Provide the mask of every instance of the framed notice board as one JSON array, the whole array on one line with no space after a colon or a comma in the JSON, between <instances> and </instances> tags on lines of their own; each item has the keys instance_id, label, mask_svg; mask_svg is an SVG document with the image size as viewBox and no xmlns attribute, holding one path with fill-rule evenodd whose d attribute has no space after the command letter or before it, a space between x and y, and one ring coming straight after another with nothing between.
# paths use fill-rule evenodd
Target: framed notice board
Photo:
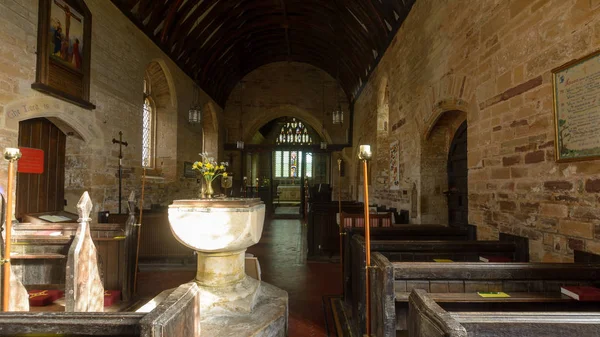
<instances>
[{"instance_id":1,"label":"framed notice board","mask_svg":"<svg viewBox=\"0 0 600 337\"><path fill-rule=\"evenodd\" d=\"M184 172L183 174L184 178L196 178L197 176L196 170L195 172L193 169L193 163L189 162L184 162Z\"/></svg>"},{"instance_id":2,"label":"framed notice board","mask_svg":"<svg viewBox=\"0 0 600 337\"><path fill-rule=\"evenodd\" d=\"M552 70L553 78L555 132L555 155L558 162L600 159L600 50L579 59L574 60L562 66Z\"/></svg>"}]
</instances>

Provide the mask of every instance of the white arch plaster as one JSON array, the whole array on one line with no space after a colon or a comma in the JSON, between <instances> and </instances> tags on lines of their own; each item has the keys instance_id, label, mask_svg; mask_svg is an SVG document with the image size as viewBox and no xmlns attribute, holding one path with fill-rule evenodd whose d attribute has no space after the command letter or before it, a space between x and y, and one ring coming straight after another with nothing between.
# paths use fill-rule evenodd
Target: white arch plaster
<instances>
[{"instance_id":1,"label":"white arch plaster","mask_svg":"<svg viewBox=\"0 0 600 337\"><path fill-rule=\"evenodd\" d=\"M46 118L50 120L62 131L66 134L71 132L79 138L91 145L92 144L102 145L104 140L104 134L97 126L97 121L94 117L94 112L80 108L64 101L47 96L39 96L11 102L4 107L4 128L18 132L20 120L21 121L37 118Z\"/></svg>"},{"instance_id":2,"label":"white arch plaster","mask_svg":"<svg viewBox=\"0 0 600 337\"><path fill-rule=\"evenodd\" d=\"M282 105L270 108L262 112L262 117L253 121L250 127L244 133L243 138L244 142L249 141L260 128L261 127L272 120L282 117L295 117L301 120L314 129L320 137L330 144L332 143L329 133L324 129L321 121L313 114L306 110L293 105Z\"/></svg>"}]
</instances>

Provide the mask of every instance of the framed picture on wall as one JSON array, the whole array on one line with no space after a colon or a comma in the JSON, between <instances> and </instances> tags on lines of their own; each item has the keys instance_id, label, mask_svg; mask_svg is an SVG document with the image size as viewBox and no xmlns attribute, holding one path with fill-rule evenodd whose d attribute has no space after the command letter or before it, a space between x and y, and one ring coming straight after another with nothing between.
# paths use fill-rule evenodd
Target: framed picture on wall
<instances>
[{"instance_id":1,"label":"framed picture on wall","mask_svg":"<svg viewBox=\"0 0 600 337\"><path fill-rule=\"evenodd\" d=\"M32 88L60 99L68 101L86 109L95 109L95 105L89 102L90 73L91 35L91 13L83 0L39 0L39 7L37 53L36 82L32 84Z\"/></svg>"},{"instance_id":2,"label":"framed picture on wall","mask_svg":"<svg viewBox=\"0 0 600 337\"><path fill-rule=\"evenodd\" d=\"M555 155L556 161L561 162L600 159L600 50L579 59L574 60L562 66L552 70L553 78L554 111L555 129Z\"/></svg>"}]
</instances>

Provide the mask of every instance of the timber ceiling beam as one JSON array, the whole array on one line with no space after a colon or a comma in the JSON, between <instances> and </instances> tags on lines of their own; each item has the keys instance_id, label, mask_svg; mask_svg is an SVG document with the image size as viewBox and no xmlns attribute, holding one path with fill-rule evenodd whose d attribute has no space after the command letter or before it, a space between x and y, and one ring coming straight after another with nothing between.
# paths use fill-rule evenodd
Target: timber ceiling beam
<instances>
[{"instance_id":1,"label":"timber ceiling beam","mask_svg":"<svg viewBox=\"0 0 600 337\"><path fill-rule=\"evenodd\" d=\"M416 0L110 0L148 36L185 72L191 77L220 105L224 105L231 91L242 78L256 68L269 63L288 60L308 63L320 68L339 80L340 85L352 102L360 92Z\"/></svg>"}]
</instances>

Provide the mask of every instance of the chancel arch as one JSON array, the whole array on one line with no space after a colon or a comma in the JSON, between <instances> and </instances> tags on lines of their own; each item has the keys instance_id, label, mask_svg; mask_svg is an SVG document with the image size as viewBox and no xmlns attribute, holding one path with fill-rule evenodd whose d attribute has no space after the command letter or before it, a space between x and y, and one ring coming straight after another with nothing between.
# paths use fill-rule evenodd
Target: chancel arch
<instances>
[{"instance_id":1,"label":"chancel arch","mask_svg":"<svg viewBox=\"0 0 600 337\"><path fill-rule=\"evenodd\" d=\"M283 105L264 110L261 117L252 122L248 128L244 130L243 137L244 140L251 141L258 131L265 125L276 119L290 117L296 118L300 121L302 121L314 131L323 140L330 144L332 141L328 131L323 127L322 118L320 118L311 112L294 105Z\"/></svg>"}]
</instances>

